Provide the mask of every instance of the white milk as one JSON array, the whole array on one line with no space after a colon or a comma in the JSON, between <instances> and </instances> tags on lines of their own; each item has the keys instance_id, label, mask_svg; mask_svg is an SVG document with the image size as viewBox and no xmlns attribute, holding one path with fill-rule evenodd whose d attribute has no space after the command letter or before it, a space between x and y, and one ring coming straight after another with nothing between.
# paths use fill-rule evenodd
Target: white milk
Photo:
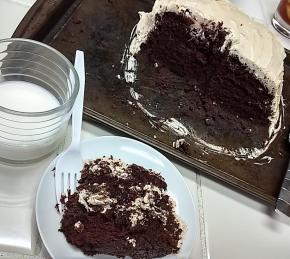
<instances>
[{"instance_id":1,"label":"white milk","mask_svg":"<svg viewBox=\"0 0 290 259\"><path fill-rule=\"evenodd\" d=\"M37 85L28 82L20 81L8 81L0 83L0 106L13 110L17 111L26 112L40 112L50 110L59 106L60 104L53 94L52 94L47 90Z\"/></svg>"},{"instance_id":2,"label":"white milk","mask_svg":"<svg viewBox=\"0 0 290 259\"><path fill-rule=\"evenodd\" d=\"M54 151L58 146L66 131L66 119L57 117L51 121L36 117L27 117L31 123L27 123L19 117L7 114L2 118L4 111L0 118L0 159L11 161L28 161L40 158ZM47 111L60 106L60 104L56 97L47 90L35 84L22 81L8 81L0 83L0 106L16 111L25 112L38 112Z\"/></svg>"}]
</instances>

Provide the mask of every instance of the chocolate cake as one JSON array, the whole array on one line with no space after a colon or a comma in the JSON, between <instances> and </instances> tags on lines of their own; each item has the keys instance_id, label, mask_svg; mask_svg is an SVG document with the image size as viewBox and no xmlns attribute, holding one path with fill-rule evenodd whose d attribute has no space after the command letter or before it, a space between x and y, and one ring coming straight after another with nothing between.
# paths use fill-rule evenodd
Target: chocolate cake
<instances>
[{"instance_id":1,"label":"chocolate cake","mask_svg":"<svg viewBox=\"0 0 290 259\"><path fill-rule=\"evenodd\" d=\"M252 148L252 158L260 155L275 136L280 124L282 90L283 82L283 61L285 54L283 47L269 30L263 25L255 21L242 12L229 1L225 0L156 0L151 13L140 12L140 19L132 34L132 39L125 55L127 59L124 77L130 85L132 98L137 102L137 106L150 118L151 123L168 128L180 137L192 137L201 144L206 145L216 151L222 151L230 155L249 153ZM230 139L231 146L226 146L226 139ZM245 142L237 141L237 136ZM258 140L253 137L259 135Z\"/></svg>"},{"instance_id":2,"label":"chocolate cake","mask_svg":"<svg viewBox=\"0 0 290 259\"><path fill-rule=\"evenodd\" d=\"M174 212L174 203L167 193L167 186L164 180L159 174L135 164L128 165L119 160L112 157L104 157L102 158L87 162L81 172L81 178L76 192L70 195L66 200L64 213L62 218L60 231L64 234L68 242L82 250L87 255L106 254L123 258L129 256L135 259L155 258L178 253L181 242L181 237L183 232L181 223L177 218Z\"/></svg>"}]
</instances>

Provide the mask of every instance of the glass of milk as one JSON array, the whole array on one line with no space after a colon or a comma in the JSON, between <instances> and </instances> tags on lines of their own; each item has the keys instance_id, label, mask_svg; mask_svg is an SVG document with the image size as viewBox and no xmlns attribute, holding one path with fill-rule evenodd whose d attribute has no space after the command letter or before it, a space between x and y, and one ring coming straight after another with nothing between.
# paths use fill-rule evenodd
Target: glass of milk
<instances>
[{"instance_id":1,"label":"glass of milk","mask_svg":"<svg viewBox=\"0 0 290 259\"><path fill-rule=\"evenodd\" d=\"M0 162L17 164L35 162L49 155L57 149L64 138L74 102L78 93L79 87L79 82L77 74L72 64L59 52L49 46L39 42L25 39L6 39L0 41Z\"/></svg>"}]
</instances>

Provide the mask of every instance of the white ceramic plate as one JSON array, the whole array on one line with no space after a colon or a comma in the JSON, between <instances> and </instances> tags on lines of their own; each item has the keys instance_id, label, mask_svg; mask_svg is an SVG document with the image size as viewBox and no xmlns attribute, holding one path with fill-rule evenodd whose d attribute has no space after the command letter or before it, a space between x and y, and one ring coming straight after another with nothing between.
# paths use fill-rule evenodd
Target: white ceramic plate
<instances>
[{"instance_id":1,"label":"white ceramic plate","mask_svg":"<svg viewBox=\"0 0 290 259\"><path fill-rule=\"evenodd\" d=\"M188 226L183 240L183 244L178 255L172 255L163 257L167 259L180 258L186 259L190 257L191 250L198 237L197 229L198 219L195 206L191 194L184 181L182 176L176 168L167 158L157 151L149 146L140 142L127 138L112 136L99 137L82 143L81 148L83 159L95 159L104 155L112 155L117 158L121 159L128 164L134 163L140 165L148 169L152 169L160 173L165 179L168 186L168 193L176 201L176 212ZM53 161L43 176L38 189L36 200L36 217L39 231L44 244L52 257L57 259L74 258L93 258L86 256L78 249L67 243L63 234L59 230L61 217L55 209L56 201L54 186L54 174L53 169L56 161ZM116 258L111 256L99 256L94 258Z\"/></svg>"}]
</instances>

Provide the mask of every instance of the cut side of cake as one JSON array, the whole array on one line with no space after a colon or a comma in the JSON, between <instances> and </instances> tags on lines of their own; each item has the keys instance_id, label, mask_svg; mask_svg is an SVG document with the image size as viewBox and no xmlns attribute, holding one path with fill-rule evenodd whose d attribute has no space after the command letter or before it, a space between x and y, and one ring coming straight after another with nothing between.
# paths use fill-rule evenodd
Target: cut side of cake
<instances>
[{"instance_id":1,"label":"cut side of cake","mask_svg":"<svg viewBox=\"0 0 290 259\"><path fill-rule=\"evenodd\" d=\"M183 225L174 212L175 206L174 202L167 193L167 185L164 179L157 173L134 164L129 165L111 156L101 158L87 162L81 172L81 178L76 192L63 200L65 207L60 230L65 236L68 242L82 250L84 254L92 256L102 254L111 255L123 258L129 256L134 259L140 259L159 258L171 254L177 254L180 248L183 232Z\"/></svg>"},{"instance_id":2,"label":"cut side of cake","mask_svg":"<svg viewBox=\"0 0 290 259\"><path fill-rule=\"evenodd\" d=\"M127 54L129 56L125 78L132 86L133 92L138 93L138 100L136 94L131 96L137 101L140 108L154 120L158 117L165 122L167 118L175 119L189 130L187 135L198 135L200 121L204 122L209 130L215 132L210 140L201 139L202 142L212 142L212 147L217 148L223 142L213 140L216 136L220 136L225 131L234 138L235 132L239 131L246 136L250 134L256 134L255 126L267 132L259 144L247 143L246 148L255 145L262 149L274 138L278 128L281 112L281 102L285 52L282 46L271 32L263 25L253 20L228 1L224 0L156 0L151 13L140 12L140 20L135 28ZM239 143L235 143L233 149L243 148ZM143 80L143 85L138 85L138 79Z\"/></svg>"}]
</instances>

